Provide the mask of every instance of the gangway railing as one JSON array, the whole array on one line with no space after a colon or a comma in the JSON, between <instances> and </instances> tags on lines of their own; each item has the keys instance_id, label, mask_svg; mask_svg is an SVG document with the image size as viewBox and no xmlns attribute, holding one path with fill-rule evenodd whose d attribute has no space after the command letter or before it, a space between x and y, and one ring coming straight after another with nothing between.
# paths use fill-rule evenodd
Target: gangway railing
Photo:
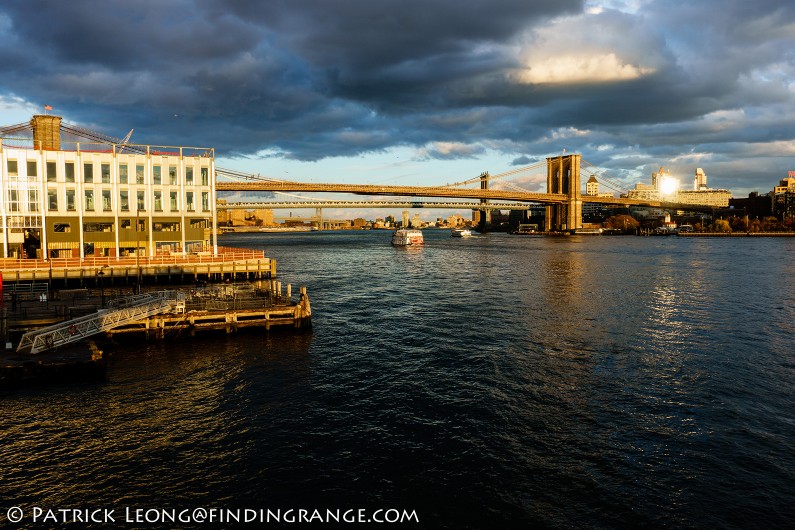
<instances>
[{"instance_id":1,"label":"gangway railing","mask_svg":"<svg viewBox=\"0 0 795 530\"><path fill-rule=\"evenodd\" d=\"M175 307L184 307L186 293L179 291L159 291L129 297L119 302L113 308L100 310L95 313L29 332L23 335L17 348L17 352L35 354L60 346L76 342L93 335L110 330L116 327L159 314L169 312Z\"/></svg>"}]
</instances>

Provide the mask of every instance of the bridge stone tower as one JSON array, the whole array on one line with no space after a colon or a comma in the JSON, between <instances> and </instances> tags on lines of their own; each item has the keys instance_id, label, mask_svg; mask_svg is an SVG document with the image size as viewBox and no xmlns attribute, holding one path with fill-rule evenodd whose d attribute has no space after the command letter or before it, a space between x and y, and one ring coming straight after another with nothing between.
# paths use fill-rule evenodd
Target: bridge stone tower
<instances>
[{"instance_id":1,"label":"bridge stone tower","mask_svg":"<svg viewBox=\"0 0 795 530\"><path fill-rule=\"evenodd\" d=\"M479 210L478 226L477 230L481 233L485 233L491 229L491 209L485 209ZM489 190L489 178L490 176L488 172L485 172L480 175L480 190ZM488 204L488 199L480 199L481 204Z\"/></svg>"},{"instance_id":2,"label":"bridge stone tower","mask_svg":"<svg viewBox=\"0 0 795 530\"><path fill-rule=\"evenodd\" d=\"M582 227L582 198L580 178L580 171L581 155L575 154L547 158L547 193L566 194L567 198L566 203L549 205L546 207L545 230L572 230Z\"/></svg>"}]
</instances>

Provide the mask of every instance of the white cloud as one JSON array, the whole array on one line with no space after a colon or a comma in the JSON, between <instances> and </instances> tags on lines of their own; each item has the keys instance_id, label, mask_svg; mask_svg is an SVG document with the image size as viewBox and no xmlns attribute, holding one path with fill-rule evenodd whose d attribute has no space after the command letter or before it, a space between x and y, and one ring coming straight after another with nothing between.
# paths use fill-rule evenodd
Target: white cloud
<instances>
[{"instance_id":1,"label":"white cloud","mask_svg":"<svg viewBox=\"0 0 795 530\"><path fill-rule=\"evenodd\" d=\"M519 74L519 81L529 84L562 83L598 83L612 81L622 81L634 79L653 73L655 69L624 63L614 52L609 54L552 57L540 62L530 64L527 69Z\"/></svg>"},{"instance_id":2,"label":"white cloud","mask_svg":"<svg viewBox=\"0 0 795 530\"><path fill-rule=\"evenodd\" d=\"M0 94L0 116L2 116L2 122L0 126L6 126L29 121L34 114L38 114L43 112L43 105L38 106L20 97L12 95L4 95Z\"/></svg>"}]
</instances>

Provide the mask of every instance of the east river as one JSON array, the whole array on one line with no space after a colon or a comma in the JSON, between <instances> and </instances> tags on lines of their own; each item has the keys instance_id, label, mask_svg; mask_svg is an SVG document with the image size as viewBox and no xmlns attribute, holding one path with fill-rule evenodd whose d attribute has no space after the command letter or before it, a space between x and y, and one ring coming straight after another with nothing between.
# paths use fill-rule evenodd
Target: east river
<instances>
[{"instance_id":1,"label":"east river","mask_svg":"<svg viewBox=\"0 0 795 530\"><path fill-rule=\"evenodd\" d=\"M405 512L417 517L388 527L441 528L637 528L641 527L784 528L795 522L795 238L527 237L498 234L454 240L447 231L427 231L425 248L392 248L386 231L223 235L222 245L261 249L277 261L280 281L308 287L314 324L310 333L283 331L181 337L167 342L124 341L116 346L105 382L19 390L0 395L0 527L54 528L71 523L42 519L48 510L115 510L114 522L93 520L92 527L167 528L262 526L254 523L201 521L196 509L298 512L381 514L393 519ZM187 521L167 523L168 516L190 510ZM142 520L124 520L125 511L141 514Z\"/></svg>"}]
</instances>

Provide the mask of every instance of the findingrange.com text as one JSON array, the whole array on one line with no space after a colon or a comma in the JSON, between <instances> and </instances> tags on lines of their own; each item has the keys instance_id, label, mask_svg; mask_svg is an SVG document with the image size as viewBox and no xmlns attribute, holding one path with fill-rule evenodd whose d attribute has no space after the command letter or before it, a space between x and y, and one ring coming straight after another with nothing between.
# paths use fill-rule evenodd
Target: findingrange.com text
<instances>
[{"instance_id":1,"label":"findingrange.com text","mask_svg":"<svg viewBox=\"0 0 795 530\"><path fill-rule=\"evenodd\" d=\"M222 524L315 523L371 523L386 524L419 523L419 518L415 510L383 509L297 509L199 508L182 509L168 508L134 508L108 509L44 508L36 506L27 508L13 506L5 510L6 521L13 524L29 524L53 525L89 523L118 524Z\"/></svg>"}]
</instances>

